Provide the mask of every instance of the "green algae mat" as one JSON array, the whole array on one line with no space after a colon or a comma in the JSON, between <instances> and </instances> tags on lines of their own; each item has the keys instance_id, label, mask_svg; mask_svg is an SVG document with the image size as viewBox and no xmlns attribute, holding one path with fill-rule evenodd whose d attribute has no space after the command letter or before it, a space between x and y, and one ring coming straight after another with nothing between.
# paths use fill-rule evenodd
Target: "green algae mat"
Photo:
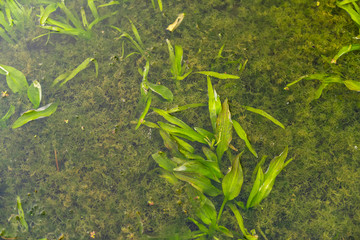
<instances>
[{"instance_id":1,"label":"green algae mat","mask_svg":"<svg viewBox=\"0 0 360 240\"><path fill-rule=\"evenodd\" d=\"M77 0L71 1L49 0L0 0L0 239L48 240L117 239L327 239L351 240L360 239L360 106L359 51L360 1L266 0Z\"/></svg>"}]
</instances>

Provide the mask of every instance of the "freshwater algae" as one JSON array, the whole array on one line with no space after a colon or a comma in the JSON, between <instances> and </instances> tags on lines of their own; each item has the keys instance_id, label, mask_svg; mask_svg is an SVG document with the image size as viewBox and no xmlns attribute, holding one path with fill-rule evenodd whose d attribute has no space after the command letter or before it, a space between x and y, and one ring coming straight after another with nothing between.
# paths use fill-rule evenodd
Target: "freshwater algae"
<instances>
[{"instance_id":1,"label":"freshwater algae","mask_svg":"<svg viewBox=\"0 0 360 240\"><path fill-rule=\"evenodd\" d=\"M65 239L89 239L92 232L96 232L95 239L141 239L147 236L186 239L198 228L188 217L195 219L198 208L191 203L180 180L174 186L158 176L165 175L150 155L166 149L157 130L142 126L136 131L130 122L138 119L143 109L135 109L141 95L139 88L142 78L136 69L145 67L146 59L140 55L125 56L135 50L125 39L115 39L122 34L106 25L111 25L131 34L136 42L128 17L133 21L145 45L144 53L151 52L149 79L152 83L166 86L173 94L173 102L167 102L153 96L150 106L167 111L194 103L207 104L207 79L200 74L192 74L182 81L179 89L172 79L166 38L174 45L181 45L186 56L186 63L193 72L208 71L238 75L240 79L219 79L211 77L213 87L222 99L228 98L232 121L237 121L246 132L249 141L259 156L276 156L287 144L293 160L278 176L270 195L255 208L244 211L235 204L249 233L255 228L259 239L265 239L261 232L269 239L356 239L360 237L359 181L359 93L339 84L327 85L317 102L310 99L321 85L320 81L301 81L284 91L285 85L303 76L316 73L338 74L345 80L358 80L358 51L352 51L340 57L335 65L329 62L342 47L357 43L358 28L347 12L338 7L335 0L319 2L307 0L225 1L162 1L163 12L153 8L152 1L118 1L119 4L98 9L100 17L118 10L118 13L93 26L91 42L53 33L46 46L47 39L30 40L46 31L39 26L39 1L18 1L24 5L31 3L38 7L30 13L34 26L24 33L16 32L17 44L13 45L1 39L1 63L23 72L30 83L36 79L41 83L44 104L61 100L58 110L45 121L34 121L18 129L2 128L0 140L0 213L0 229L7 226L9 217L16 212L16 197L20 196L24 212L30 231L17 234L25 239L56 239L63 234ZM212 128L207 106L168 113L185 122L202 136ZM6 121L13 123L21 113L32 107L26 95L13 94L7 85L5 76L0 76L0 91L8 91L9 97L1 98L0 111L2 118L12 105L16 112ZM251 175L259 160L250 153L242 139L234 136L232 144L240 151L245 150L241 158L245 181L238 199L245 201L252 188ZM99 65L98 79L92 70L83 71L72 81L57 89L50 88L53 80L67 69L72 69L90 56L96 58ZM242 238L239 215L228 204L222 213L220 225L240 233L233 237ZM248 111L242 106L252 106L266 111L286 126L285 131L260 115ZM79 14L83 6L89 21L92 14L86 0L66 1L67 8ZM165 32L166 27L182 12L186 13L185 19L174 32ZM165 120L150 109L145 120L154 123ZM246 67L242 73L238 71L239 63L229 63L241 59L242 64L247 59ZM202 143L192 143L196 154L202 154ZM55 169L54 146L58 153L60 172ZM47 213L31 215L34 204ZM223 169L229 168L229 161L221 161ZM221 205L222 199L211 201L214 206ZM215 59L224 43L221 58ZM124 59L120 58L124 40ZM95 1L98 6L110 1ZM201 204L207 204L209 210L212 205L204 200Z\"/></svg>"}]
</instances>

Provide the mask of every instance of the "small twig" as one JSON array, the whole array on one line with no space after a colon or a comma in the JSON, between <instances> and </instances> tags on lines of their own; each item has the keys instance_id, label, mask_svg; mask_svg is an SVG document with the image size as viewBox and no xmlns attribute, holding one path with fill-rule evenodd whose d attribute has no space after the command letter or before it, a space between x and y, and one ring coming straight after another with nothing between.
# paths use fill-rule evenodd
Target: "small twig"
<instances>
[{"instance_id":1,"label":"small twig","mask_svg":"<svg viewBox=\"0 0 360 240\"><path fill-rule=\"evenodd\" d=\"M57 156L57 152L55 148L54 147L54 151L56 166L58 172L59 172L59 168Z\"/></svg>"}]
</instances>

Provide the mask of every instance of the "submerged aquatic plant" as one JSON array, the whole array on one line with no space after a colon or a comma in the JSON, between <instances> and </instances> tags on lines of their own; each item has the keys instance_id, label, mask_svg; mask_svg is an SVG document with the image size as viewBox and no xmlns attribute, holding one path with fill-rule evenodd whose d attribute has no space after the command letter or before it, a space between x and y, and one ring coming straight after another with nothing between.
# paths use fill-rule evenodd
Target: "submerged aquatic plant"
<instances>
[{"instance_id":1,"label":"submerged aquatic plant","mask_svg":"<svg viewBox=\"0 0 360 240\"><path fill-rule=\"evenodd\" d=\"M168 45L169 55L171 66L171 72L175 80L182 80L184 79L191 74L192 70L187 70L187 66L183 63L183 50L181 46L179 45L175 45L175 50L173 47L170 42L170 40L166 39L167 45Z\"/></svg>"},{"instance_id":2,"label":"submerged aquatic plant","mask_svg":"<svg viewBox=\"0 0 360 240\"><path fill-rule=\"evenodd\" d=\"M172 158L168 158L165 152L159 152L152 155L153 158L164 171L162 176L174 184L179 180L186 182L193 187L189 189L191 197L195 210L195 215L199 220L191 217L188 219L198 226L199 230L192 233L194 238L205 236L217 238L222 235L230 237L234 237L236 234L220 224L222 213L227 205L235 215L243 235L247 239L258 239L254 233L249 233L244 226L240 212L235 204L245 208L243 203L234 201L240 194L243 181L243 173L240 161L242 153L232 156L230 149L236 149L231 144L233 126L238 134L242 139L246 136L239 123L231 119L231 115L227 99L222 104L220 98L212 86L210 78L208 75L208 94L209 98L208 103L211 124L213 128L212 132L198 127L192 128L183 121L171 115L170 113L186 109L192 107L197 107L200 105L195 105L167 110L153 108L153 111L163 117L167 122L157 122L156 127L160 129L160 134L166 147L171 152ZM248 209L257 205L270 193L276 177L281 171L291 160L284 163L287 156L287 147L284 152L270 163L269 171L262 175L261 166L265 160L260 161L257 167L259 177L257 177L248 200ZM225 152L227 152L232 165L229 172L224 176L218 164L222 161ZM218 212L210 198L219 196L223 194L223 202ZM202 146L202 154L196 152L196 150L188 141L200 143L207 146ZM210 75L223 76L217 74L205 72ZM218 188L219 183L221 183L222 189ZM251 152L255 155L253 150L251 146Z\"/></svg>"},{"instance_id":3,"label":"submerged aquatic plant","mask_svg":"<svg viewBox=\"0 0 360 240\"><path fill-rule=\"evenodd\" d=\"M60 87L64 85L67 82L72 79L81 71L87 68L88 66L91 62L94 63L95 67L96 77L98 76L98 64L96 59L94 58L87 58L79 65L73 70L72 71L68 71L58 76L53 82L52 86L56 86L58 83Z\"/></svg>"},{"instance_id":4,"label":"submerged aquatic plant","mask_svg":"<svg viewBox=\"0 0 360 240\"><path fill-rule=\"evenodd\" d=\"M340 1L337 1L337 6L343 9L349 14L352 19L358 26L360 29L360 8L358 4L357 3L358 0L344 0ZM360 34L359 36L358 36L354 38L359 39L360 38Z\"/></svg>"},{"instance_id":5,"label":"submerged aquatic plant","mask_svg":"<svg viewBox=\"0 0 360 240\"><path fill-rule=\"evenodd\" d=\"M158 6L160 11L162 12L163 11L163 7L162 0L157 0ZM155 4L155 0L150 0L152 1L152 5L154 9L156 8Z\"/></svg>"},{"instance_id":6,"label":"submerged aquatic plant","mask_svg":"<svg viewBox=\"0 0 360 240\"><path fill-rule=\"evenodd\" d=\"M6 41L11 44L16 43L17 39L15 32L15 30L19 30L24 31L24 26L29 20L33 8L28 8L19 3L17 0L2 0L0 3L0 37Z\"/></svg>"},{"instance_id":7,"label":"submerged aquatic plant","mask_svg":"<svg viewBox=\"0 0 360 240\"><path fill-rule=\"evenodd\" d=\"M330 84L336 83L340 84L344 84L349 90L356 91L360 92L360 82L351 80L347 80L341 79L343 78L338 75L332 74L319 73L317 74L305 75L294 81L286 85L285 90L289 90L289 87L293 85L302 80L319 80L321 83L320 87L317 89L313 97L315 99L319 99L322 94L323 90Z\"/></svg>"},{"instance_id":8,"label":"submerged aquatic plant","mask_svg":"<svg viewBox=\"0 0 360 240\"><path fill-rule=\"evenodd\" d=\"M88 6L91 11L93 17L93 21L89 23L85 12L84 8L81 8L81 20L68 9L63 1L56 3L52 3L48 5L45 9L42 6L40 9L40 26L41 28L49 30L49 33L43 34L39 36L34 38L33 40L51 33L57 33L64 34L87 39L90 39L92 35L91 29L99 22L116 14L117 11L101 16L100 16L97 9L117 4L120 2L116 1L112 1L108 3L96 6L94 0L87 0ZM69 22L63 19L56 20L50 17L51 14L57 10L59 7L64 13Z\"/></svg>"},{"instance_id":9,"label":"submerged aquatic plant","mask_svg":"<svg viewBox=\"0 0 360 240\"><path fill-rule=\"evenodd\" d=\"M22 72L12 67L4 65L0 65L0 74L6 75L6 78L8 86L14 93L23 93L27 92L28 98L33 105L34 109L29 110L21 114L21 115L12 125L13 129L20 127L27 123L31 121L50 116L56 111L58 106L58 102L54 103L50 103L46 105L39 108L42 98L42 89L40 83L36 80L29 86L25 76ZM73 70L60 75L53 81L53 86L57 85L62 86L68 81L75 77L79 72L87 68L88 64L92 62L94 63L97 77L98 73L98 65L96 59L92 58L87 58L78 66ZM6 127L6 122L15 112L15 107L11 105L8 111L0 120L0 127Z\"/></svg>"},{"instance_id":10,"label":"submerged aquatic plant","mask_svg":"<svg viewBox=\"0 0 360 240\"><path fill-rule=\"evenodd\" d=\"M141 124L149 124L145 121L145 117L148 112L150 108L152 97L152 92L157 94L158 95L163 99L170 102L173 100L173 93L166 87L162 85L152 84L154 83L149 82L147 78L150 66L149 61L146 61L146 64L143 71L139 70L141 75L142 75L142 80L140 90L141 88L141 97L139 102L139 106L144 105L146 102L146 105L138 120L135 130L139 128ZM150 126L154 126L155 125L150 123L149 122Z\"/></svg>"},{"instance_id":11,"label":"submerged aquatic plant","mask_svg":"<svg viewBox=\"0 0 360 240\"><path fill-rule=\"evenodd\" d=\"M135 37L135 39L128 33L123 31L119 28L114 26L110 26L114 29L122 33L120 37L116 38L118 39L127 38L130 42L132 45L138 52L132 52L128 54L128 55L124 57L124 45L122 45L122 54L121 58L124 59L125 59L135 54L138 54L148 60L149 58L149 53L146 52L145 47L138 31L136 27L133 22L129 19L128 19L131 25L132 31Z\"/></svg>"}]
</instances>

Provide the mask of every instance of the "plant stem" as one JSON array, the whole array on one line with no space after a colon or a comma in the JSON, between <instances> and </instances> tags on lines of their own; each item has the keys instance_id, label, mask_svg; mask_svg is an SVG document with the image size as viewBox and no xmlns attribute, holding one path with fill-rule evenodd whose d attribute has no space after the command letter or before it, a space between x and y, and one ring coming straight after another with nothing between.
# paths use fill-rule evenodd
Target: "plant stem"
<instances>
[{"instance_id":1,"label":"plant stem","mask_svg":"<svg viewBox=\"0 0 360 240\"><path fill-rule=\"evenodd\" d=\"M217 221L218 223L221 217L221 215L223 211L225 205L227 201L226 197L223 202L219 211L218 218L217 217Z\"/></svg>"}]
</instances>

